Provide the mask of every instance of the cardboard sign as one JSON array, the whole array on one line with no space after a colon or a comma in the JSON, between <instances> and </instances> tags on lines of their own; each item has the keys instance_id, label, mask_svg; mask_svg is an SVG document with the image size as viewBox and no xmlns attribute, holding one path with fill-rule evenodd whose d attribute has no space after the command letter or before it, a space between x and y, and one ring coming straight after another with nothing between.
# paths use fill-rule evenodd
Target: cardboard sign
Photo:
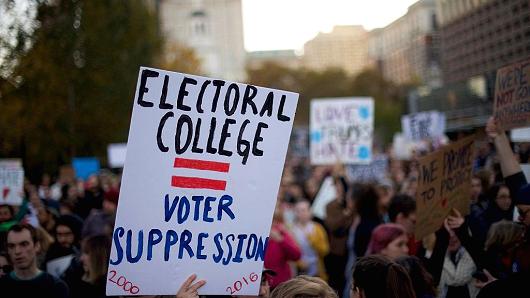
<instances>
[{"instance_id":1,"label":"cardboard sign","mask_svg":"<svg viewBox=\"0 0 530 298\"><path fill-rule=\"evenodd\" d=\"M530 57L524 61L507 66L498 70L497 72L495 93L494 106L494 115L498 122L499 126L506 130L518 127L525 127L530 125Z\"/></svg>"},{"instance_id":2,"label":"cardboard sign","mask_svg":"<svg viewBox=\"0 0 530 298\"><path fill-rule=\"evenodd\" d=\"M258 295L265 251L299 94L294 93L155 69L141 68L138 80L127 147L127 153L112 244L107 289L108 295L174 295L191 273L208 282L199 291L199 295Z\"/></svg>"},{"instance_id":3,"label":"cardboard sign","mask_svg":"<svg viewBox=\"0 0 530 298\"><path fill-rule=\"evenodd\" d=\"M470 191L474 153L474 142L475 136L470 136L447 146L431 154L419 159L419 169L418 187L416 196L417 208L417 218L415 236L418 240L435 231L442 226L444 220L454 207L464 215L468 214L471 196Z\"/></svg>"},{"instance_id":4,"label":"cardboard sign","mask_svg":"<svg viewBox=\"0 0 530 298\"><path fill-rule=\"evenodd\" d=\"M114 168L123 168L125 161L127 148L127 144L125 143L114 143L116 144L112 144L108 145L107 150L108 161L109 167Z\"/></svg>"},{"instance_id":5,"label":"cardboard sign","mask_svg":"<svg viewBox=\"0 0 530 298\"><path fill-rule=\"evenodd\" d=\"M388 166L389 164L388 157L384 155L379 155L374 158L370 164L366 165L351 165L347 167L347 173L350 181L355 182L381 182L387 180L387 174L389 171Z\"/></svg>"},{"instance_id":6,"label":"cardboard sign","mask_svg":"<svg viewBox=\"0 0 530 298\"><path fill-rule=\"evenodd\" d=\"M75 171L76 177L81 179L86 180L92 175L98 173L100 169L100 164L98 159L94 157L76 157L78 158L73 158L72 163L72 165Z\"/></svg>"},{"instance_id":7,"label":"cardboard sign","mask_svg":"<svg viewBox=\"0 0 530 298\"><path fill-rule=\"evenodd\" d=\"M11 205L21 205L23 200L24 172L21 161L17 159L0 159L0 205L4 204Z\"/></svg>"},{"instance_id":8,"label":"cardboard sign","mask_svg":"<svg viewBox=\"0 0 530 298\"><path fill-rule=\"evenodd\" d=\"M414 141L422 141L420 140L435 138L443 135L445 131L446 121L445 114L440 112L434 111L427 112L423 112L402 116L401 123L402 121L402 128L403 132L408 139Z\"/></svg>"},{"instance_id":9,"label":"cardboard sign","mask_svg":"<svg viewBox=\"0 0 530 298\"><path fill-rule=\"evenodd\" d=\"M370 164L372 157L372 145L374 118L374 104L373 99L366 97L361 97L357 98L336 98L313 100L311 103L310 126L310 155L311 163L317 165L330 165L339 162L346 164Z\"/></svg>"}]
</instances>

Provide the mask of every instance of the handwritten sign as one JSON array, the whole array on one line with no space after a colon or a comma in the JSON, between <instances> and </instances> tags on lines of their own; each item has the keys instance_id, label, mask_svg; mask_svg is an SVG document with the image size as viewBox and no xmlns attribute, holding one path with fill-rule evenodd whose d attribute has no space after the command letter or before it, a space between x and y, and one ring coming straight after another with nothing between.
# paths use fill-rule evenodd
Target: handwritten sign
<instances>
[{"instance_id":1,"label":"handwritten sign","mask_svg":"<svg viewBox=\"0 0 530 298\"><path fill-rule=\"evenodd\" d=\"M470 136L447 146L431 154L419 159L419 172L418 187L416 196L417 208L417 219L415 235L416 239L421 239L425 236L435 231L442 226L444 220L453 208L457 209L464 215L469 213L470 197L471 199L470 190L474 153L474 136Z\"/></svg>"},{"instance_id":2,"label":"handwritten sign","mask_svg":"<svg viewBox=\"0 0 530 298\"><path fill-rule=\"evenodd\" d=\"M333 164L340 162L347 164L370 164L372 157L372 146L374 115L374 106L373 99L365 97L357 98L334 98L313 100L311 103L310 122L310 155L311 163L316 165Z\"/></svg>"},{"instance_id":3,"label":"handwritten sign","mask_svg":"<svg viewBox=\"0 0 530 298\"><path fill-rule=\"evenodd\" d=\"M434 111L427 112L423 112L402 116L402 128L405 135L409 140L416 141L420 141L425 139L429 139L441 136L444 134L446 122L445 114L440 112Z\"/></svg>"},{"instance_id":4,"label":"handwritten sign","mask_svg":"<svg viewBox=\"0 0 530 298\"><path fill-rule=\"evenodd\" d=\"M174 295L188 276L194 273L208 283L198 291L202 295L229 295L234 288L241 295L257 295L260 283L249 278L240 285L234 283L254 273L261 275L265 251L298 98L298 94L226 81L148 68L141 68L136 90L122 183L110 258L109 273L113 272L116 278L107 282L107 295Z\"/></svg>"},{"instance_id":5,"label":"handwritten sign","mask_svg":"<svg viewBox=\"0 0 530 298\"><path fill-rule=\"evenodd\" d=\"M0 162L0 204L15 205L21 205L23 200L23 194L24 172L21 161L17 159L2 159Z\"/></svg>"},{"instance_id":6,"label":"handwritten sign","mask_svg":"<svg viewBox=\"0 0 530 298\"><path fill-rule=\"evenodd\" d=\"M530 125L530 57L524 61L507 66L498 70L497 73L494 104L494 115L501 127L506 130L518 127L525 127Z\"/></svg>"}]
</instances>

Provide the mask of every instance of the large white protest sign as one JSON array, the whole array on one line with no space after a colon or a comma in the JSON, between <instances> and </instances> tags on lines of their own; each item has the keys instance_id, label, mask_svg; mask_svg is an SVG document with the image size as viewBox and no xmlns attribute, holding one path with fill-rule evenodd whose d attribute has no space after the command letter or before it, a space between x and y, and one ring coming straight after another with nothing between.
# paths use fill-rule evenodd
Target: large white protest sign
<instances>
[{"instance_id":1,"label":"large white protest sign","mask_svg":"<svg viewBox=\"0 0 530 298\"><path fill-rule=\"evenodd\" d=\"M418 141L425 139L434 138L439 137L443 135L445 131L446 121L445 114L440 112L434 111L427 112L423 112L402 116L402 130L405 135L409 140Z\"/></svg>"},{"instance_id":2,"label":"large white protest sign","mask_svg":"<svg viewBox=\"0 0 530 298\"><path fill-rule=\"evenodd\" d=\"M311 104L310 119L310 153L311 163L316 165L329 164L334 164L338 162L349 164L366 164L370 163L372 155L373 121L374 123L374 106L373 99L365 97L356 97L352 98L333 98L312 100Z\"/></svg>"},{"instance_id":3,"label":"large white protest sign","mask_svg":"<svg viewBox=\"0 0 530 298\"><path fill-rule=\"evenodd\" d=\"M0 162L0 204L15 205L21 205L23 200L23 192L24 176L24 172L21 161L17 159L2 159Z\"/></svg>"},{"instance_id":4,"label":"large white protest sign","mask_svg":"<svg viewBox=\"0 0 530 298\"><path fill-rule=\"evenodd\" d=\"M202 295L258 295L267 238L269 233L298 98L295 93L142 67L138 78L117 215L113 237L106 293L113 295L174 295L186 278L192 274L208 283L198 291Z\"/></svg>"}]
</instances>

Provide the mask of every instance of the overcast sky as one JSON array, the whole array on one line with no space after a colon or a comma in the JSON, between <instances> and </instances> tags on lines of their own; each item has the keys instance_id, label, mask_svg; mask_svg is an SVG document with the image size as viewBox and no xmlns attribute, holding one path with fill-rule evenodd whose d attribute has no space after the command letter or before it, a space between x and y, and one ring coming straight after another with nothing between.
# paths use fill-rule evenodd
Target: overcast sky
<instances>
[{"instance_id":1,"label":"overcast sky","mask_svg":"<svg viewBox=\"0 0 530 298\"><path fill-rule=\"evenodd\" d=\"M334 25L362 25L368 30L384 26L406 13L408 7L417 0L288 0L243 0L243 11L245 46L248 51L286 49L302 49L305 42L313 38L319 32L329 32Z\"/></svg>"}]
</instances>

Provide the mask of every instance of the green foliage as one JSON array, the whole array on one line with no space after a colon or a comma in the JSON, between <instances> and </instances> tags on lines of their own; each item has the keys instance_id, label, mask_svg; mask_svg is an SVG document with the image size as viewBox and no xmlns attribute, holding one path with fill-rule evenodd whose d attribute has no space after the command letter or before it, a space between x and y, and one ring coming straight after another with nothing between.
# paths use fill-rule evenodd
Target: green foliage
<instances>
[{"instance_id":1,"label":"green foliage","mask_svg":"<svg viewBox=\"0 0 530 298\"><path fill-rule=\"evenodd\" d=\"M16 59L15 67L3 72L6 76L0 79L0 156L23 157L26 168L45 171L55 170L58 165L69 162L73 156L98 156L104 159L107 144L111 142L122 142L126 140L137 76L139 67L153 65L155 58L159 55L162 43L155 14L146 7L145 1L136 0L92 1L63 1L39 2L35 21L37 25L35 30L19 42L30 45L28 50L8 48L8 56Z\"/></svg>"},{"instance_id":2,"label":"green foliage","mask_svg":"<svg viewBox=\"0 0 530 298\"><path fill-rule=\"evenodd\" d=\"M261 86L286 90L296 92L300 94L295 123L299 125L309 125L309 111L311 99L318 98L365 96L373 97L375 102L375 141L382 145L390 143L394 133L400 130L400 118L404 111L406 95L409 89L405 86L397 86L383 78L381 74L374 70L366 70L354 77L349 76L343 71L339 69L329 69L319 72L303 68L295 69L287 68L269 61L258 68L247 68L247 74L249 83Z\"/></svg>"}]
</instances>

